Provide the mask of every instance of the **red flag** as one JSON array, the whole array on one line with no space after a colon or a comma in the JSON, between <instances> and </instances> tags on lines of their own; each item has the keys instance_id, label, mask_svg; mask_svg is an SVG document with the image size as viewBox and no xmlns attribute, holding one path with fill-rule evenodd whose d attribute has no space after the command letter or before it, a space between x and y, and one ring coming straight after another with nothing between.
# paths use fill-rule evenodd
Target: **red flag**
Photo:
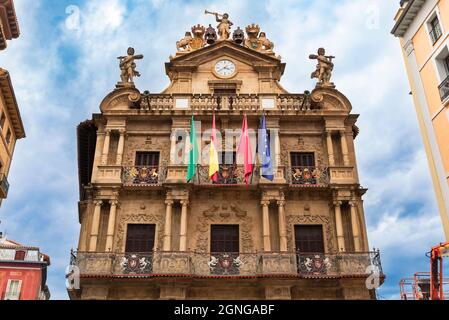
<instances>
[{"instance_id":1,"label":"red flag","mask_svg":"<svg viewBox=\"0 0 449 320\"><path fill-rule=\"evenodd\" d=\"M251 175L253 171L252 151L250 139L248 129L247 118L246 113L244 116L242 128L242 132L238 150L238 153L243 155L244 159L244 164L245 180L246 184L248 184L248 180Z\"/></svg>"}]
</instances>

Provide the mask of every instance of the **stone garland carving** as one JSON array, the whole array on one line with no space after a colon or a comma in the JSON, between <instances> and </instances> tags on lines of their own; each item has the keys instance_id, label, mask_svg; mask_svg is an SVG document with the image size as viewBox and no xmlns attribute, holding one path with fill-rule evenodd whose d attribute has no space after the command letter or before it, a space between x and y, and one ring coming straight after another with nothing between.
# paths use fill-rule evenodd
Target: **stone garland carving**
<instances>
[{"instance_id":1,"label":"stone garland carving","mask_svg":"<svg viewBox=\"0 0 449 320\"><path fill-rule=\"evenodd\" d=\"M335 249L334 244L334 240L333 236L334 234L332 222L330 217L322 215L287 215L287 226L288 248L289 251L294 251L295 246L294 235L294 225L303 224L318 224L324 226L324 232L326 239L327 252L332 253Z\"/></svg>"},{"instance_id":2,"label":"stone garland carving","mask_svg":"<svg viewBox=\"0 0 449 320\"><path fill-rule=\"evenodd\" d=\"M209 237L210 233L209 229L211 224L239 224L240 228L240 236L242 253L250 253L254 252L254 243L252 235L252 218L247 215L247 212L241 209L236 205L232 204L230 205L224 204L222 205L213 205L208 209L204 211L196 226L197 235L195 251L202 253L207 253L210 241Z\"/></svg>"},{"instance_id":3,"label":"stone garland carving","mask_svg":"<svg viewBox=\"0 0 449 320\"><path fill-rule=\"evenodd\" d=\"M323 152L324 149L322 137L307 137L306 140L303 138L299 138L295 143L290 139L281 143L281 156L284 161L286 166L290 157L290 152L314 152L316 161L318 166L323 166L326 162L324 161Z\"/></svg>"},{"instance_id":4,"label":"stone garland carving","mask_svg":"<svg viewBox=\"0 0 449 320\"><path fill-rule=\"evenodd\" d=\"M125 244L124 239L125 235L125 231L127 224L134 223L143 223L156 224L157 238L156 245L158 246L154 249L158 250L162 250L163 238L164 220L163 215L145 214L129 214L121 217L119 223L117 231L116 242L115 248L120 251L124 251L124 246Z\"/></svg>"},{"instance_id":5,"label":"stone garland carving","mask_svg":"<svg viewBox=\"0 0 449 320\"><path fill-rule=\"evenodd\" d=\"M142 137L132 137L127 140L125 145L124 160L124 166L133 166L135 159L135 153L139 151L146 151L150 152L152 151L156 152L160 152L160 166L164 167L164 166L168 165L170 158L170 148L167 148L167 144L171 144L169 138L165 139L159 139L155 141L152 139L151 143L147 143Z\"/></svg>"}]
</instances>

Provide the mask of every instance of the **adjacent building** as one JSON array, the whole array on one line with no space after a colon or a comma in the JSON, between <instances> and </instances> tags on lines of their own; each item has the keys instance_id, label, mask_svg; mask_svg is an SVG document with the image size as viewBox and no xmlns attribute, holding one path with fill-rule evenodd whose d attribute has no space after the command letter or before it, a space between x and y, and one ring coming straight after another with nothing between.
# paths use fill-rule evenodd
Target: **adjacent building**
<instances>
[{"instance_id":1,"label":"adjacent building","mask_svg":"<svg viewBox=\"0 0 449 320\"><path fill-rule=\"evenodd\" d=\"M38 247L25 246L21 244L5 238L0 234L0 300L48 300L50 297L50 293L46 284L47 274L47 269L50 264L50 258L46 255L40 252Z\"/></svg>"},{"instance_id":2,"label":"adjacent building","mask_svg":"<svg viewBox=\"0 0 449 320\"><path fill-rule=\"evenodd\" d=\"M11 40L19 37L20 33L19 26L18 24L13 0L1 0L0 3L0 50L6 49L7 45L7 40Z\"/></svg>"},{"instance_id":3,"label":"adjacent building","mask_svg":"<svg viewBox=\"0 0 449 320\"><path fill-rule=\"evenodd\" d=\"M441 216L446 239L449 240L449 39L449 0L401 0L400 8L395 18L395 25L392 31L393 35L399 38L402 49L420 128L423 139L439 209Z\"/></svg>"},{"instance_id":4,"label":"adjacent building","mask_svg":"<svg viewBox=\"0 0 449 320\"><path fill-rule=\"evenodd\" d=\"M0 67L0 206L3 199L7 198L9 187L8 176L14 152L16 141L25 137L25 132L10 76L9 72ZM2 0L0 3L0 55L2 50L6 48L6 40L19 37L19 29L15 12L14 5L12 0Z\"/></svg>"},{"instance_id":5,"label":"adjacent building","mask_svg":"<svg viewBox=\"0 0 449 320\"><path fill-rule=\"evenodd\" d=\"M80 234L77 252L71 253L72 275L81 281L68 290L71 299L374 299L376 285L370 285L368 277L374 275L379 286L384 279L378 250L370 253L362 199L366 191L359 183L354 141L359 131L350 101L330 81L334 65L323 49L309 57L319 63L312 76L319 79L313 92L289 93L279 83L287 65L273 51L274 45L256 24L230 32L229 15L217 15L218 29L196 25L177 44L177 53L164 65L171 84L161 93L140 92L134 85L132 78L139 75L135 66L142 57L129 48L128 55L120 58L121 80L100 104L100 112L78 126L78 156L80 191L79 212ZM274 179L263 178L259 157L246 184L244 166L238 149L243 117L247 116L249 129L257 131L263 113L269 134ZM216 120L219 171L216 181L210 180L208 164L213 114ZM195 138L201 151L194 178L188 183L186 179ZM191 139L193 114L197 137ZM254 140L251 148L255 153L257 144Z\"/></svg>"}]
</instances>

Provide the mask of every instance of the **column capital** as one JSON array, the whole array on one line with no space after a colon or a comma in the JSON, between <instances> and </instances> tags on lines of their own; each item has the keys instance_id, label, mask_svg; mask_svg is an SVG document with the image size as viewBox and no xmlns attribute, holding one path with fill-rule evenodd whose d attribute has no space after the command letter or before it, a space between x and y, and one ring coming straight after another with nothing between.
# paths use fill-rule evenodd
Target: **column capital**
<instances>
[{"instance_id":1,"label":"column capital","mask_svg":"<svg viewBox=\"0 0 449 320\"><path fill-rule=\"evenodd\" d=\"M183 206L188 206L189 204L189 200L183 199L185 200L180 200L180 204Z\"/></svg>"},{"instance_id":2,"label":"column capital","mask_svg":"<svg viewBox=\"0 0 449 320\"><path fill-rule=\"evenodd\" d=\"M106 130L105 128L105 133L106 135L110 135L112 131L112 129L108 128Z\"/></svg>"},{"instance_id":3,"label":"column capital","mask_svg":"<svg viewBox=\"0 0 449 320\"><path fill-rule=\"evenodd\" d=\"M103 203L103 201L101 200L94 200L93 202L95 206L101 206Z\"/></svg>"},{"instance_id":4,"label":"column capital","mask_svg":"<svg viewBox=\"0 0 449 320\"><path fill-rule=\"evenodd\" d=\"M348 202L351 207L356 207L357 203L355 200L352 200Z\"/></svg>"},{"instance_id":5,"label":"column capital","mask_svg":"<svg viewBox=\"0 0 449 320\"><path fill-rule=\"evenodd\" d=\"M285 200L278 200L277 202L278 206L283 206L281 207L285 206L286 202Z\"/></svg>"},{"instance_id":6,"label":"column capital","mask_svg":"<svg viewBox=\"0 0 449 320\"><path fill-rule=\"evenodd\" d=\"M270 201L268 200L263 200L260 202L262 206L268 206L270 203Z\"/></svg>"},{"instance_id":7,"label":"column capital","mask_svg":"<svg viewBox=\"0 0 449 320\"><path fill-rule=\"evenodd\" d=\"M340 129L338 130L340 134L341 136L342 134L342 136L346 134L346 129Z\"/></svg>"},{"instance_id":8,"label":"column capital","mask_svg":"<svg viewBox=\"0 0 449 320\"><path fill-rule=\"evenodd\" d=\"M118 206L119 202L117 199L113 199L115 200L110 200L109 203L111 206Z\"/></svg>"},{"instance_id":9,"label":"column capital","mask_svg":"<svg viewBox=\"0 0 449 320\"><path fill-rule=\"evenodd\" d=\"M174 201L172 200L165 200L165 204L168 206L172 206L174 203Z\"/></svg>"},{"instance_id":10,"label":"column capital","mask_svg":"<svg viewBox=\"0 0 449 320\"><path fill-rule=\"evenodd\" d=\"M336 200L338 201L333 201L333 205L336 207L340 207L342 205L342 201L340 201Z\"/></svg>"}]
</instances>

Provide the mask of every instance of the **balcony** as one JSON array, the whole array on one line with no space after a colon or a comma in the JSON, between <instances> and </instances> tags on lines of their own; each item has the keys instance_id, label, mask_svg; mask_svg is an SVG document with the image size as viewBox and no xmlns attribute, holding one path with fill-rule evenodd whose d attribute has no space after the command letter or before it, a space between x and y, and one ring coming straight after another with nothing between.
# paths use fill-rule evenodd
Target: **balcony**
<instances>
[{"instance_id":1,"label":"balcony","mask_svg":"<svg viewBox=\"0 0 449 320\"><path fill-rule=\"evenodd\" d=\"M379 251L363 253L349 253L327 254L320 253L302 254L283 252L257 253L214 253L180 252L125 253L94 253L84 252L72 253L71 265L77 266L80 270L80 274L84 276L122 276L126 275L133 276L155 276L162 275L200 277L235 277L248 276L255 277L271 275L288 276L303 278L319 278L359 276L367 276L374 270L383 276Z\"/></svg>"},{"instance_id":2,"label":"balcony","mask_svg":"<svg viewBox=\"0 0 449 320\"><path fill-rule=\"evenodd\" d=\"M316 187L325 186L329 184L329 177L328 168L324 167L314 167L310 166L308 167L296 166L289 169L289 183L294 186L312 186Z\"/></svg>"},{"instance_id":3,"label":"balcony","mask_svg":"<svg viewBox=\"0 0 449 320\"><path fill-rule=\"evenodd\" d=\"M166 169L159 166L133 166L129 167L124 167L123 169L122 180L124 185L133 186L151 186L160 185L165 182L166 173Z\"/></svg>"},{"instance_id":4,"label":"balcony","mask_svg":"<svg viewBox=\"0 0 449 320\"><path fill-rule=\"evenodd\" d=\"M449 74L444 81L439 85L439 89L441 101L443 101L447 98L449 97Z\"/></svg>"},{"instance_id":5,"label":"balcony","mask_svg":"<svg viewBox=\"0 0 449 320\"><path fill-rule=\"evenodd\" d=\"M194 111L198 112L205 111L221 111L229 113L253 112L255 113L264 110L288 112L312 111L320 107L313 105L309 94L291 94L269 95L241 94L228 96L224 96L208 94L182 95L158 94L142 94L139 108L144 111L149 111L155 113L164 113L174 111Z\"/></svg>"},{"instance_id":6,"label":"balcony","mask_svg":"<svg viewBox=\"0 0 449 320\"><path fill-rule=\"evenodd\" d=\"M0 176L0 198L2 199L7 198L8 193L9 189L9 185L10 186L8 181L6 175L2 174Z\"/></svg>"}]
</instances>

